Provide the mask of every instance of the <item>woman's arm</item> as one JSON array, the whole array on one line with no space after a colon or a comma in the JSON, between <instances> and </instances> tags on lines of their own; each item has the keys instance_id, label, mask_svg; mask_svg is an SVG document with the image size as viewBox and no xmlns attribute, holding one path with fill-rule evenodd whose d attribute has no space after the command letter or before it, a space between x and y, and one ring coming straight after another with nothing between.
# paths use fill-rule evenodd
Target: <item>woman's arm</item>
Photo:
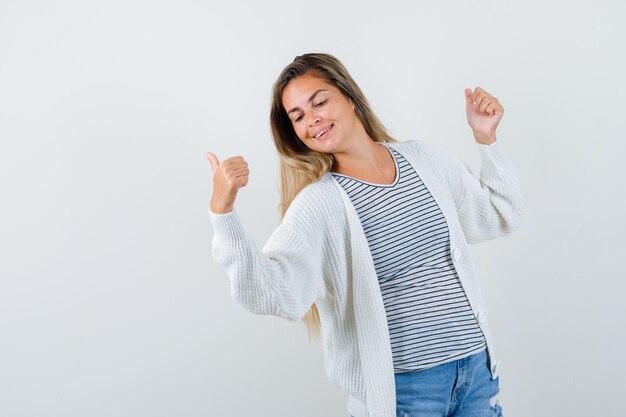
<instances>
[{"instance_id":1,"label":"woman's arm","mask_svg":"<svg viewBox=\"0 0 626 417\"><path fill-rule=\"evenodd\" d=\"M523 203L520 185L513 168L496 137L496 130L504 113L504 109L497 99L478 86L474 91L465 88L467 122L472 130L480 154L481 166L479 176L475 176L463 161L448 158L433 145L426 146L437 159L439 165L442 169L454 200L460 222L468 243L476 243L513 233L522 221Z\"/></svg>"},{"instance_id":2,"label":"woman's arm","mask_svg":"<svg viewBox=\"0 0 626 417\"><path fill-rule=\"evenodd\" d=\"M297 320L304 316L316 300L324 296L325 288L322 265L322 252L323 228L314 224L310 214L316 210L301 210L311 203L301 192L291 204L281 224L277 227L261 250L248 237L234 209L228 213L220 214L209 211L215 234L212 241L212 253L214 260L225 268L230 279L232 298L255 314L279 316L291 320Z\"/></svg>"},{"instance_id":3,"label":"woman's arm","mask_svg":"<svg viewBox=\"0 0 626 417\"><path fill-rule=\"evenodd\" d=\"M499 142L495 141L491 145L477 144L480 156L481 164L479 176L474 175L465 162L448 157L432 144L425 145L429 153L435 157L444 175L453 198L462 229L468 243L477 243L513 233L521 223L523 211L523 199L520 185L512 165L506 156Z\"/></svg>"}]
</instances>

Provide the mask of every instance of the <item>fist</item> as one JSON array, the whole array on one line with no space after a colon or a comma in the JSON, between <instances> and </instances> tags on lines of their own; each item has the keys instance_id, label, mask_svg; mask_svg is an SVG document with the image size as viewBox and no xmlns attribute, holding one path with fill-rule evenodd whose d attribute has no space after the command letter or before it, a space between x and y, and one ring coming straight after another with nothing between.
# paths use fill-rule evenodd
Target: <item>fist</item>
<instances>
[{"instance_id":1,"label":"fist","mask_svg":"<svg viewBox=\"0 0 626 417\"><path fill-rule=\"evenodd\" d=\"M211 152L204 153L211 165L213 176L214 189L211 201L211 212L223 214L232 211L237 194L239 189L247 185L249 177L249 173L248 164L242 156L237 156L226 159L220 163L217 157Z\"/></svg>"},{"instance_id":2,"label":"fist","mask_svg":"<svg viewBox=\"0 0 626 417\"><path fill-rule=\"evenodd\" d=\"M467 119L477 142L485 144L489 144L495 142L496 138L496 129L500 122L504 113L504 109L497 99L478 86L474 91L468 88L465 89L466 106Z\"/></svg>"}]
</instances>

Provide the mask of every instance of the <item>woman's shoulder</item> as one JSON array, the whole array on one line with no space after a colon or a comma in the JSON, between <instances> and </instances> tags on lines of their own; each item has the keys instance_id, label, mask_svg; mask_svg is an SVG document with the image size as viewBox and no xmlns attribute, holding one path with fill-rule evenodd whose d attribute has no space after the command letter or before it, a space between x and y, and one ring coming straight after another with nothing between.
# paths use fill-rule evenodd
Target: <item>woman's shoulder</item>
<instances>
[{"instance_id":1,"label":"woman's shoulder","mask_svg":"<svg viewBox=\"0 0 626 417\"><path fill-rule=\"evenodd\" d=\"M400 152L405 152L417 157L426 155L435 156L441 153L440 149L435 145L427 140L419 139L409 139L400 141L382 143L386 146L390 147L399 151Z\"/></svg>"},{"instance_id":2,"label":"woman's shoulder","mask_svg":"<svg viewBox=\"0 0 626 417\"><path fill-rule=\"evenodd\" d=\"M330 214L341 208L341 198L330 174L326 173L317 180L307 185L300 190L293 199L287 211L286 215L301 217L302 215L310 220L316 218L322 222Z\"/></svg>"},{"instance_id":3,"label":"woman's shoulder","mask_svg":"<svg viewBox=\"0 0 626 417\"><path fill-rule=\"evenodd\" d=\"M333 182L332 175L328 171L318 179L302 188L295 197L293 201L300 200L307 203L313 203L329 199L335 199L337 196L337 190Z\"/></svg>"},{"instance_id":4,"label":"woman's shoulder","mask_svg":"<svg viewBox=\"0 0 626 417\"><path fill-rule=\"evenodd\" d=\"M421 139L406 139L404 140L398 140L391 142L381 142L383 145L399 149L412 149L418 150L431 145L429 141Z\"/></svg>"}]
</instances>

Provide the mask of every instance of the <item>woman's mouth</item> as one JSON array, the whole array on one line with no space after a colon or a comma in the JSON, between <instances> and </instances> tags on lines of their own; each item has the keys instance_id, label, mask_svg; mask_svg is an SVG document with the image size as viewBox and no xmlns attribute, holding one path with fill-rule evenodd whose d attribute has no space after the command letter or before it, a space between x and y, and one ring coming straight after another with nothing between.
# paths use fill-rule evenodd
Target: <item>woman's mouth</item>
<instances>
[{"instance_id":1,"label":"woman's mouth","mask_svg":"<svg viewBox=\"0 0 626 417\"><path fill-rule=\"evenodd\" d=\"M333 128L334 124L331 124L330 126L320 132L315 136L313 136L313 139L318 140L322 140L326 138L331 130Z\"/></svg>"}]
</instances>

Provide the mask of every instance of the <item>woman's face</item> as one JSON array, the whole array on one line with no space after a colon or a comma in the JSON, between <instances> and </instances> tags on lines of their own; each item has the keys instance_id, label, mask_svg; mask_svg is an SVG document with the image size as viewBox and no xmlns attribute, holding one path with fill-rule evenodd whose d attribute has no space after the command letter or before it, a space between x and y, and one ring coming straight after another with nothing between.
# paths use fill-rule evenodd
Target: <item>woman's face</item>
<instances>
[{"instance_id":1,"label":"woman's face","mask_svg":"<svg viewBox=\"0 0 626 417\"><path fill-rule=\"evenodd\" d=\"M346 146L348 140L361 124L355 112L355 108L351 101L342 94L335 86L312 74L308 73L300 76L290 81L283 90L282 103L291 121L297 135L306 146L315 151L327 153L333 153Z\"/></svg>"}]
</instances>

